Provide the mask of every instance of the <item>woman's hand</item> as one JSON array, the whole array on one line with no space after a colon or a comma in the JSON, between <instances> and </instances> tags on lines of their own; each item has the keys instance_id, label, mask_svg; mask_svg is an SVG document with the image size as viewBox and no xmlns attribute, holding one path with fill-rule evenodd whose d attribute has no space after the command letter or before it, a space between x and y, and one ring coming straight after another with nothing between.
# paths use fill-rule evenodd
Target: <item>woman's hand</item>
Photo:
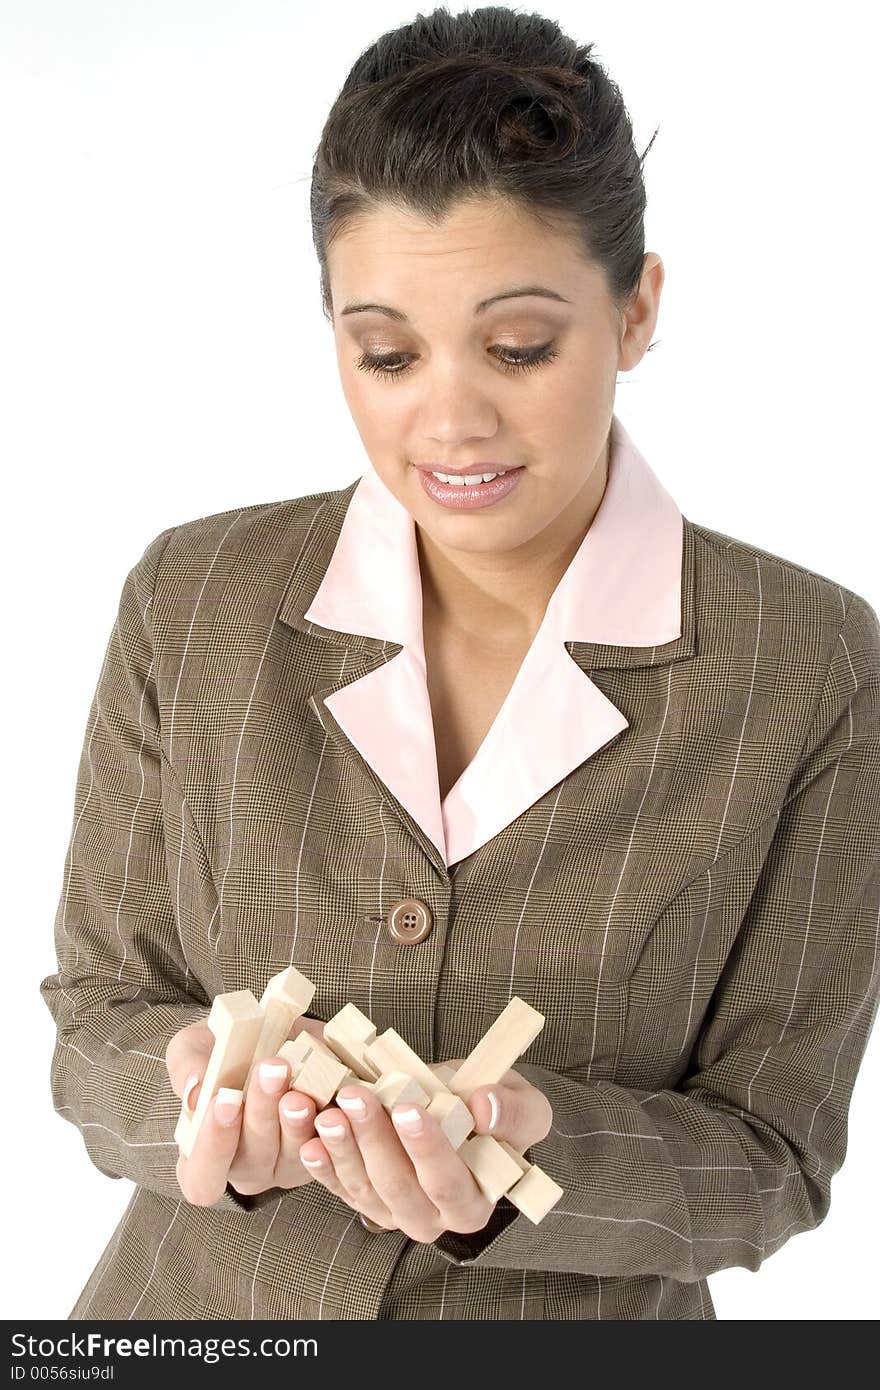
<instances>
[{"instance_id":1,"label":"woman's hand","mask_svg":"<svg viewBox=\"0 0 880 1390\"><path fill-rule=\"evenodd\" d=\"M425 1113L424 1107L401 1102L393 1107L392 1116L416 1116L421 1123L420 1131L408 1130L393 1120L371 1092L353 1084L341 1087L334 1107L321 1111L314 1126L320 1137L303 1142L299 1157L317 1179L354 1209L387 1229L400 1228L411 1240L430 1244L445 1231L474 1232L484 1228L496 1206L485 1197L471 1173L434 1120ZM552 1121L552 1107L546 1096L511 1068L497 1085L478 1087L468 1099L477 1134L488 1133L511 1144L520 1154L548 1135Z\"/></svg>"},{"instance_id":2,"label":"woman's hand","mask_svg":"<svg viewBox=\"0 0 880 1390\"><path fill-rule=\"evenodd\" d=\"M214 1101L208 1108L189 1157L179 1154L176 1173L183 1196L193 1205L214 1205L225 1193L228 1182L242 1195L251 1195L274 1187L293 1188L310 1181L314 1175L299 1162L299 1147L314 1134L315 1103L312 1098L289 1088L290 1064L277 1055L264 1061L281 1068L267 1092L261 1087L259 1067L254 1070L245 1100L226 1125L217 1116ZM206 1022L185 1026L172 1038L166 1050L166 1064L174 1093L194 1111L215 1039ZM290 1037L305 1029L323 1039L323 1022L302 1017L296 1021ZM288 1118L288 1111L301 1112Z\"/></svg>"}]
</instances>

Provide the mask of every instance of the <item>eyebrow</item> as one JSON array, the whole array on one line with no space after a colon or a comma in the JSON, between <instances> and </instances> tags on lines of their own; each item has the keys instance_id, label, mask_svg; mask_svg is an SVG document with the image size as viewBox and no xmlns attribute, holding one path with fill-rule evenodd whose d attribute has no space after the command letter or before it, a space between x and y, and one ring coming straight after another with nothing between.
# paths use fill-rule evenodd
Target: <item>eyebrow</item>
<instances>
[{"instance_id":1,"label":"eyebrow","mask_svg":"<svg viewBox=\"0 0 880 1390\"><path fill-rule=\"evenodd\" d=\"M495 302L517 297L538 296L566 303L572 302L555 291L544 286L532 285L521 287L513 287L481 301L475 307L474 314L480 314ZM407 316L401 311L392 307L370 302L353 302L346 305L340 312L340 316L369 311L381 313L397 321L408 321Z\"/></svg>"}]
</instances>

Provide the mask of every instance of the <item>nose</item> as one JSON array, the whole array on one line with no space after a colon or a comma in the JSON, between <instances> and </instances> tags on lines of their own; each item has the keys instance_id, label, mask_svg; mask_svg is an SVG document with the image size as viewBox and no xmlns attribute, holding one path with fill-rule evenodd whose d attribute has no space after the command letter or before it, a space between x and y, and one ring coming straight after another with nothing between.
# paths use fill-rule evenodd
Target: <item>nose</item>
<instances>
[{"instance_id":1,"label":"nose","mask_svg":"<svg viewBox=\"0 0 880 1390\"><path fill-rule=\"evenodd\" d=\"M446 375L426 389L426 394L420 413L420 434L425 441L442 445L446 454L459 447L465 449L470 445L483 443L497 435L500 417L498 408L485 391L475 386L473 380L468 381L466 373Z\"/></svg>"}]
</instances>

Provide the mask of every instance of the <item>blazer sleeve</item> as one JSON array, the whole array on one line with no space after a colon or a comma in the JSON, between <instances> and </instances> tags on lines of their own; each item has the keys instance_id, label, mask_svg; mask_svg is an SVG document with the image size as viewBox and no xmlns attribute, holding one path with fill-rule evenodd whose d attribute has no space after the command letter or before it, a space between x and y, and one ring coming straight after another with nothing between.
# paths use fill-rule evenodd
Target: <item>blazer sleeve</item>
<instances>
[{"instance_id":1,"label":"blazer sleeve","mask_svg":"<svg viewBox=\"0 0 880 1390\"><path fill-rule=\"evenodd\" d=\"M90 712L76 783L73 821L55 924L58 971L42 980L39 989L58 1029L51 1067L51 1089L55 1110L80 1129L90 1160L108 1177L129 1179L160 1194L185 1201L175 1175L178 1149L173 1136L181 1106L168 1077L164 1054L172 1036L188 1023L206 1021L210 1003L186 966L168 878L162 808L160 730L149 614L158 563L174 527L155 538L126 578ZM213 1209L245 1211L260 1203L229 1188Z\"/></svg>"},{"instance_id":2,"label":"blazer sleeve","mask_svg":"<svg viewBox=\"0 0 880 1390\"><path fill-rule=\"evenodd\" d=\"M434 1245L451 1263L501 1268L553 1270L612 1276L663 1275L688 1284L734 1265L754 1271L793 1235L819 1226L829 1210L831 1179L845 1161L849 1102L877 1011L880 906L880 627L870 604L852 595L799 762L785 794L767 856L681 1082L674 1089L638 1090L599 1080L585 1083L524 1061L516 1069L549 1097L554 1111L553 1128L528 1154L564 1188L564 1196L537 1227L502 1198L484 1232L444 1233Z\"/></svg>"}]
</instances>

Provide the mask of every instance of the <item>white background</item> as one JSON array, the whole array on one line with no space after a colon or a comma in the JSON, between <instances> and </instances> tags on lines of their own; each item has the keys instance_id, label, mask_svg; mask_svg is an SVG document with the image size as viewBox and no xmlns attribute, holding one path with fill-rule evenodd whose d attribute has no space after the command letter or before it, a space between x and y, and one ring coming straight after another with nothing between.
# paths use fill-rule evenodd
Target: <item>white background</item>
<instances>
[{"instance_id":1,"label":"white background","mask_svg":"<svg viewBox=\"0 0 880 1390\"><path fill-rule=\"evenodd\" d=\"M92 1167L78 1130L53 1111L48 1079L55 1027L38 991L42 977L56 969L53 936L86 717L125 575L159 531L209 513L348 485L366 464L339 385L330 327L323 317L308 218L310 166L325 116L353 60L377 36L432 6L297 4L293 0L5 1L0 2L0 424L6 519L3 549L6 907L3 1317L65 1318L111 1235L133 1189ZM877 273L873 205L878 127L870 6L739 3L734 10L698 3L556 3L546 12L595 54L623 89L640 153L661 123L647 162L647 248L661 254L667 271L654 349L619 383L616 411L686 517L833 577L880 607L877 549ZM876 1186L880 1044L873 1034L851 1103L848 1159L833 1183L831 1212L820 1229L795 1236L758 1270L728 1269L710 1279L718 1319L875 1319L874 1253L880 1240Z\"/></svg>"}]
</instances>

